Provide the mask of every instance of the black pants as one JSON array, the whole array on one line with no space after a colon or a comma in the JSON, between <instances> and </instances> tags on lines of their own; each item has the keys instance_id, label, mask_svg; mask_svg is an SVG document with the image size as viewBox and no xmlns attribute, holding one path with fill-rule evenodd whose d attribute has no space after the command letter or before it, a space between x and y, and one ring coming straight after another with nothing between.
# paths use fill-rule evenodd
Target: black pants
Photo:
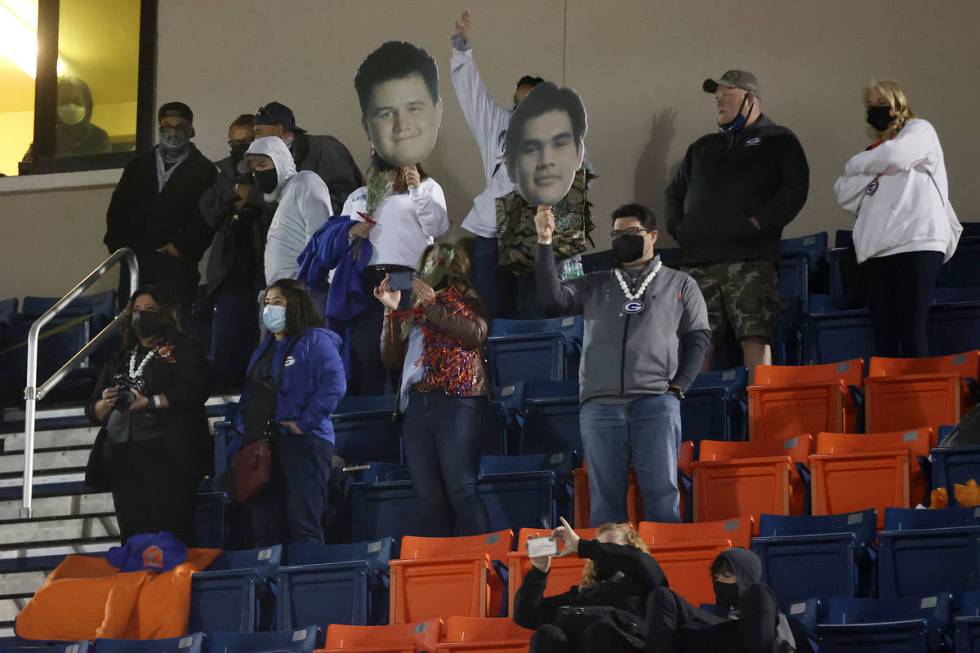
<instances>
[{"instance_id":1,"label":"black pants","mask_svg":"<svg viewBox=\"0 0 980 653\"><path fill-rule=\"evenodd\" d=\"M916 251L869 259L861 265L868 287L868 305L871 313L876 355L890 357L924 357L929 355L929 348L927 326L931 295L944 259L944 253L929 251Z\"/></svg>"},{"instance_id":2,"label":"black pants","mask_svg":"<svg viewBox=\"0 0 980 653\"><path fill-rule=\"evenodd\" d=\"M372 296L373 291L383 280L388 270L396 270L407 271L412 269L401 266L388 266L384 269L372 268L365 270L362 279L363 293L370 299L367 308L351 320L349 324L351 378L348 383L347 394L353 396L367 396L382 395L397 388L396 373L385 368L382 362L380 348L380 340L384 317L384 306ZM402 306L408 306L410 292L402 291Z\"/></svg>"},{"instance_id":3,"label":"black pants","mask_svg":"<svg viewBox=\"0 0 980 653\"><path fill-rule=\"evenodd\" d=\"M487 401L484 397L469 398L449 396L441 392L420 392L412 390L402 423L402 436L413 485L418 497L420 512L424 517L420 534L435 537L482 534L490 531L490 522L487 510L478 493L477 485L480 457L480 444Z\"/></svg>"},{"instance_id":4,"label":"black pants","mask_svg":"<svg viewBox=\"0 0 980 653\"><path fill-rule=\"evenodd\" d=\"M272 477L269 486L247 504L251 534L251 546L257 548L289 543L303 542L324 543L322 521L326 510L334 444L314 435L281 433L273 440L272 455Z\"/></svg>"},{"instance_id":5,"label":"black pants","mask_svg":"<svg viewBox=\"0 0 980 653\"><path fill-rule=\"evenodd\" d=\"M106 466L122 542L135 534L168 531L188 546L195 544L195 497L199 480L174 457L164 441L165 436L149 440L112 445Z\"/></svg>"},{"instance_id":6,"label":"black pants","mask_svg":"<svg viewBox=\"0 0 980 653\"><path fill-rule=\"evenodd\" d=\"M656 588L651 594L648 602L647 625L647 651L651 653L718 653L722 651L733 653L772 653L775 644L778 619L778 612L773 594L767 585L756 583L748 587L739 601L739 619L727 620L693 607L684 599L667 588Z\"/></svg>"},{"instance_id":7,"label":"black pants","mask_svg":"<svg viewBox=\"0 0 980 653\"><path fill-rule=\"evenodd\" d=\"M546 625L539 628L535 631L530 644L529 653L630 653L639 650L624 639L618 630L611 624L604 622L599 622L587 627L580 642L570 642L565 632L556 625Z\"/></svg>"}]
</instances>

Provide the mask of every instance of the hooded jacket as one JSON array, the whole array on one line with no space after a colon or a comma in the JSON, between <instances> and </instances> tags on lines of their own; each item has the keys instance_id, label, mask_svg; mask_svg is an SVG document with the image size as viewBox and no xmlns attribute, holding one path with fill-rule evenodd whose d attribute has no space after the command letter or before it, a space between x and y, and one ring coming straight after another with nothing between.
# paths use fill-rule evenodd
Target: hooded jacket
<instances>
[{"instance_id":1,"label":"hooded jacket","mask_svg":"<svg viewBox=\"0 0 980 653\"><path fill-rule=\"evenodd\" d=\"M342 207L348 196L364 183L362 174L348 149L341 141L331 135L312 135L297 131L290 149L298 171L313 171L327 184L331 201L331 206L335 209Z\"/></svg>"},{"instance_id":2,"label":"hooded jacket","mask_svg":"<svg viewBox=\"0 0 980 653\"><path fill-rule=\"evenodd\" d=\"M784 227L796 217L806 201L809 183L809 169L805 155L797 138L789 129L775 124L762 114L756 121L736 134L713 133L700 138L689 147L682 164L666 191L665 213L668 231L681 245L684 263L699 264L723 261L752 260L777 261L779 257L779 242ZM762 228L756 228L751 221L754 216Z\"/></svg>"},{"instance_id":3,"label":"hooded jacket","mask_svg":"<svg viewBox=\"0 0 980 653\"><path fill-rule=\"evenodd\" d=\"M857 217L853 237L858 264L872 258L914 251L936 251L944 253L947 262L956 250L962 228L949 200L948 182L943 153L936 131L930 123L921 119L913 119L894 137L869 150L857 154L847 162L843 176L836 181L834 187L840 206Z\"/></svg>"},{"instance_id":4,"label":"hooded jacket","mask_svg":"<svg viewBox=\"0 0 980 653\"><path fill-rule=\"evenodd\" d=\"M277 137L256 138L246 152L246 156L261 155L270 157L275 165L278 183L273 193L264 196L267 202L277 201L278 205L268 231L264 258L265 278L268 285L282 278L295 279L299 269L298 258L315 232L324 225L333 212L329 192L325 182L315 173L308 171L297 172L292 155L283 141Z\"/></svg>"},{"instance_id":5,"label":"hooded jacket","mask_svg":"<svg viewBox=\"0 0 980 653\"><path fill-rule=\"evenodd\" d=\"M734 572L739 596L743 596L752 584L761 583L762 573L762 566L759 557L753 552L745 548L737 547L726 550L719 554L716 560L725 560L730 564ZM782 650L787 647L781 647L781 642L788 642L788 648L795 649L795 639L785 615L780 611L778 615L776 643L774 650ZM739 618L738 606L734 606L727 615L730 620ZM716 599L716 604L720 602Z\"/></svg>"}]
</instances>

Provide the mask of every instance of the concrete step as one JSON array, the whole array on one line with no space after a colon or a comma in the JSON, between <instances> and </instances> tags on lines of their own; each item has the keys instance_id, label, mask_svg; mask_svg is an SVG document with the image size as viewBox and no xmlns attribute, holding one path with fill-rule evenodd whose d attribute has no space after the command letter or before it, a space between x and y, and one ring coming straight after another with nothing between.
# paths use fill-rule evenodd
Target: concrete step
<instances>
[{"instance_id":1,"label":"concrete step","mask_svg":"<svg viewBox=\"0 0 980 653\"><path fill-rule=\"evenodd\" d=\"M70 428L35 431L35 451L76 447L90 447L94 442L99 430L97 426L82 426ZM1 436L5 442L4 452L24 452L24 433L20 432L6 434Z\"/></svg>"},{"instance_id":2,"label":"concrete step","mask_svg":"<svg viewBox=\"0 0 980 653\"><path fill-rule=\"evenodd\" d=\"M5 563L14 560L50 556L64 556L72 554L93 553L101 553L106 551L111 547L119 545L118 538L106 538L99 541L76 541L48 543L31 546L22 550L14 546L7 546L0 548L0 563Z\"/></svg>"},{"instance_id":3,"label":"concrete step","mask_svg":"<svg viewBox=\"0 0 980 653\"><path fill-rule=\"evenodd\" d=\"M34 473L67 470L73 471L85 467L91 450L91 446L82 446L74 448L49 451L40 450L34 452ZM22 475L24 467L24 456L22 451L6 452L0 454L0 477L12 475Z\"/></svg>"},{"instance_id":4,"label":"concrete step","mask_svg":"<svg viewBox=\"0 0 980 653\"><path fill-rule=\"evenodd\" d=\"M44 484L49 484L75 482L83 482L85 477L84 468L79 468L75 470L53 471L43 470L35 473L34 486L35 494L38 490L38 487ZM0 476L0 489L6 490L9 489L15 493L18 498L21 496L21 490L23 483L23 475L21 471L16 473Z\"/></svg>"},{"instance_id":5,"label":"concrete step","mask_svg":"<svg viewBox=\"0 0 980 653\"><path fill-rule=\"evenodd\" d=\"M87 515L113 512L114 509L111 494L91 492L82 494L68 494L57 496L39 496L35 494L32 505L33 516L37 518L47 517ZM21 504L20 498L11 500L0 501L0 521L19 519ZM37 494L41 486L37 486L34 490Z\"/></svg>"},{"instance_id":6,"label":"concrete step","mask_svg":"<svg viewBox=\"0 0 980 653\"><path fill-rule=\"evenodd\" d=\"M16 618L17 614L22 610L33 596L33 591L25 596L19 596L12 598L6 598L0 599L0 622L13 622ZM9 633L5 633L0 628L0 636L14 636L12 623Z\"/></svg>"},{"instance_id":7,"label":"concrete step","mask_svg":"<svg viewBox=\"0 0 980 653\"><path fill-rule=\"evenodd\" d=\"M0 574L0 588L3 596L28 594L32 595L43 583L48 572L42 571L31 571L27 572Z\"/></svg>"},{"instance_id":8,"label":"concrete step","mask_svg":"<svg viewBox=\"0 0 980 653\"><path fill-rule=\"evenodd\" d=\"M54 517L34 518L27 520L11 520L0 523L0 548L7 549L28 548L32 549L54 543L100 541L119 538L119 530L115 515L110 513L64 517Z\"/></svg>"}]
</instances>

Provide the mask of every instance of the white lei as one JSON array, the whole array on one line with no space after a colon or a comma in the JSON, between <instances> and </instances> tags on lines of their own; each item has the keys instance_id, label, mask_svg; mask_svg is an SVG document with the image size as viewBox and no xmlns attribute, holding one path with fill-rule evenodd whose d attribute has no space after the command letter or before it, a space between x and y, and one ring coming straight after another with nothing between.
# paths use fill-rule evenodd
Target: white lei
<instances>
[{"instance_id":1,"label":"white lei","mask_svg":"<svg viewBox=\"0 0 980 653\"><path fill-rule=\"evenodd\" d=\"M134 380L141 379L145 369L155 356L155 351L149 351L140 363L138 367L136 365L136 355L137 349L134 348L131 355L129 363L129 379Z\"/></svg>"},{"instance_id":2,"label":"white lei","mask_svg":"<svg viewBox=\"0 0 980 653\"><path fill-rule=\"evenodd\" d=\"M646 289L653 280L663 265L659 257L652 270L642 282L635 293L630 291L628 286L620 269L615 269L615 274L625 296L628 301L633 301L637 300L643 296Z\"/></svg>"}]
</instances>

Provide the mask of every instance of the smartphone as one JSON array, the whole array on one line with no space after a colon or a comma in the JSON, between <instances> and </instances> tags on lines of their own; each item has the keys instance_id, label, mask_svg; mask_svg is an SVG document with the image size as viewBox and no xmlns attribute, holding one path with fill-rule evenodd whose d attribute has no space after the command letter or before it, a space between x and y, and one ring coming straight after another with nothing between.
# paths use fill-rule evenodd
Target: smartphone
<instances>
[{"instance_id":1,"label":"smartphone","mask_svg":"<svg viewBox=\"0 0 980 653\"><path fill-rule=\"evenodd\" d=\"M529 557L533 558L548 557L555 556L558 552L556 539L553 537L539 537L527 540L527 549Z\"/></svg>"},{"instance_id":2,"label":"smartphone","mask_svg":"<svg viewBox=\"0 0 980 653\"><path fill-rule=\"evenodd\" d=\"M392 291L410 291L412 288L412 282L416 277L416 273L413 271L401 271L397 272L391 272L388 274L389 278L389 286Z\"/></svg>"}]
</instances>

